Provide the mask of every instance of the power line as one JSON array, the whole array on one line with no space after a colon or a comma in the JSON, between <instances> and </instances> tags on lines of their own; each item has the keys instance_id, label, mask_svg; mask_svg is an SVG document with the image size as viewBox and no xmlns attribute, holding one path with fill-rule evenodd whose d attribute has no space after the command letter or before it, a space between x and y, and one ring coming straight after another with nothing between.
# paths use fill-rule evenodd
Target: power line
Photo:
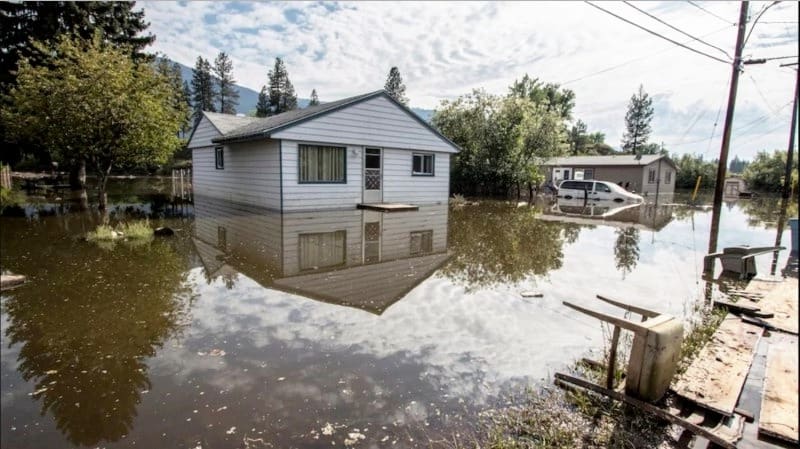
<instances>
[{"instance_id":1,"label":"power line","mask_svg":"<svg viewBox=\"0 0 800 449\"><path fill-rule=\"evenodd\" d=\"M773 108L764 95L758 85L755 79L752 75L748 74L748 76L751 80L757 92L761 98L764 102L768 109L774 113L777 113Z\"/></svg>"},{"instance_id":2,"label":"power line","mask_svg":"<svg viewBox=\"0 0 800 449\"><path fill-rule=\"evenodd\" d=\"M704 8L696 3L692 1L688 1L688 3L697 8L718 19L730 25L735 25L735 22L730 21Z\"/></svg>"},{"instance_id":3,"label":"power line","mask_svg":"<svg viewBox=\"0 0 800 449\"><path fill-rule=\"evenodd\" d=\"M691 51L727 65L731 62L724 60L690 47L674 40L662 35L622 17L592 3L587 0L585 3L601 11L651 34L661 38L681 47L685 48Z\"/></svg>"},{"instance_id":4,"label":"power line","mask_svg":"<svg viewBox=\"0 0 800 449\"><path fill-rule=\"evenodd\" d=\"M580 81L603 73L611 71L637 61L662 54L669 51L673 50L673 46L658 52L649 54L623 62L608 68L598 71L561 83L562 86L571 83ZM721 31L729 29L734 25L729 25L704 35L700 37L707 37L718 33ZM692 43L695 39L684 42L684 44Z\"/></svg>"},{"instance_id":5,"label":"power line","mask_svg":"<svg viewBox=\"0 0 800 449\"><path fill-rule=\"evenodd\" d=\"M674 30L701 43L714 49L718 50L724 54L729 58L732 59L732 58L727 51L717 46L711 44L676 27L657 17L639 8L627 1L624 1L625 4L634 9L661 23Z\"/></svg>"},{"instance_id":6,"label":"power line","mask_svg":"<svg viewBox=\"0 0 800 449\"><path fill-rule=\"evenodd\" d=\"M767 10L773 6L774 6L780 2L778 1L774 1L768 5L764 6L760 12L758 14L756 18L751 26L751 28L746 37L744 41L743 46L745 46L749 39L752 33L755 28L755 26L759 20Z\"/></svg>"}]
</instances>

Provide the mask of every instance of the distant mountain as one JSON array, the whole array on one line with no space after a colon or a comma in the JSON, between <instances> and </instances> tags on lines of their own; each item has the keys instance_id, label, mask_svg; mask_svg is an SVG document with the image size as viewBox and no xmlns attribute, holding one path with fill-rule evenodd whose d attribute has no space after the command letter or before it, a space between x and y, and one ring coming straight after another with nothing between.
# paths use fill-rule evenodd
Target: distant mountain
<instances>
[{"instance_id":1,"label":"distant mountain","mask_svg":"<svg viewBox=\"0 0 800 449\"><path fill-rule=\"evenodd\" d=\"M237 108L237 113L248 114L255 111L258 98L258 92L243 86L235 85L239 93L239 104ZM429 122L433 114L433 110L418 108L411 108L418 116L427 122ZM181 69L181 73L183 80L191 84L192 74L192 68L186 66L182 64L178 63ZM298 97L298 107L305 108L311 100ZM176 62L170 60L171 64Z\"/></svg>"}]
</instances>

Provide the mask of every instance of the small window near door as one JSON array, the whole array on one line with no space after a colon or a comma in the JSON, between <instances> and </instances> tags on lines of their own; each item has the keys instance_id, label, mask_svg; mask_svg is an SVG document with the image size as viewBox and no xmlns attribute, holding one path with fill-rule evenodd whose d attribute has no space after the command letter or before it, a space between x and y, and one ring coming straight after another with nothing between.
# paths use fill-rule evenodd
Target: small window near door
<instances>
[{"instance_id":1,"label":"small window near door","mask_svg":"<svg viewBox=\"0 0 800 449\"><path fill-rule=\"evenodd\" d=\"M219 146L221 147L215 147L215 163L216 169L224 169L224 152L223 147Z\"/></svg>"},{"instance_id":2,"label":"small window near door","mask_svg":"<svg viewBox=\"0 0 800 449\"><path fill-rule=\"evenodd\" d=\"M665 179L665 184L670 184L672 180L672 172L671 170L667 170L666 172Z\"/></svg>"},{"instance_id":3,"label":"small window near door","mask_svg":"<svg viewBox=\"0 0 800 449\"><path fill-rule=\"evenodd\" d=\"M594 169L584 169L583 175L583 179L586 180L590 180L594 179L593 170Z\"/></svg>"},{"instance_id":4,"label":"small window near door","mask_svg":"<svg viewBox=\"0 0 800 449\"><path fill-rule=\"evenodd\" d=\"M417 176L434 176L434 154L412 153L412 175Z\"/></svg>"},{"instance_id":5,"label":"small window near door","mask_svg":"<svg viewBox=\"0 0 800 449\"><path fill-rule=\"evenodd\" d=\"M648 183L652 184L656 182L656 170L654 169L649 169L648 176Z\"/></svg>"},{"instance_id":6,"label":"small window near door","mask_svg":"<svg viewBox=\"0 0 800 449\"><path fill-rule=\"evenodd\" d=\"M424 231L416 231L410 233L410 255L418 255L430 253L433 251L433 246L432 242L433 232L432 230L426 230Z\"/></svg>"}]
</instances>

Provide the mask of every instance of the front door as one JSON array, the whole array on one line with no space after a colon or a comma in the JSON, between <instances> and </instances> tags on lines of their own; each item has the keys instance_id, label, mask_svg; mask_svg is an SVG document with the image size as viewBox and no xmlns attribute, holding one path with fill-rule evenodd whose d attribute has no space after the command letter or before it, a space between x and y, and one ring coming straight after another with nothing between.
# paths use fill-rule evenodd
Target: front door
<instances>
[{"instance_id":1,"label":"front door","mask_svg":"<svg viewBox=\"0 0 800 449\"><path fill-rule=\"evenodd\" d=\"M366 148L364 153L363 198L363 203L382 203L382 150L377 148Z\"/></svg>"}]
</instances>

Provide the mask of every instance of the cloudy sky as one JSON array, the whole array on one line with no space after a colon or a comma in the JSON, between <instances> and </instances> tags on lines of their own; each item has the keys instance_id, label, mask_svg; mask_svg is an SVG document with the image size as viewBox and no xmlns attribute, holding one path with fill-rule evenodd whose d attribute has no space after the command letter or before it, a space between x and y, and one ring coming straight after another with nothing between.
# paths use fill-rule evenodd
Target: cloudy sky
<instances>
[{"instance_id":1,"label":"cloudy sky","mask_svg":"<svg viewBox=\"0 0 800 449\"><path fill-rule=\"evenodd\" d=\"M575 117L587 122L590 130L605 132L608 144L619 147L627 104L640 83L654 99L653 142L663 142L671 152L700 154L710 158L718 155L730 75L730 65L679 47L582 2L481 3L477 2L335 2L242 3L224 2L140 2L157 38L154 49L190 67L199 55L211 60L220 50L231 54L238 83L257 91L266 82L268 69L277 55L286 61L291 79L299 95L307 98L314 87L324 102L382 88L390 66L399 66L412 106L433 109L444 99L452 99L479 87L496 94L506 93L509 83L525 74L564 85L576 92ZM772 2L750 2L751 34L743 52L747 58L795 57L746 66L739 83L731 155L750 159L758 150L786 148L791 116L795 71L779 64L797 61L798 35L798 3L786 1L767 8L754 28L751 23ZM602 2L600 7L716 58L730 61L735 41L739 4L735 2L635 2L631 4L691 36L681 33L621 2Z\"/></svg>"}]
</instances>

